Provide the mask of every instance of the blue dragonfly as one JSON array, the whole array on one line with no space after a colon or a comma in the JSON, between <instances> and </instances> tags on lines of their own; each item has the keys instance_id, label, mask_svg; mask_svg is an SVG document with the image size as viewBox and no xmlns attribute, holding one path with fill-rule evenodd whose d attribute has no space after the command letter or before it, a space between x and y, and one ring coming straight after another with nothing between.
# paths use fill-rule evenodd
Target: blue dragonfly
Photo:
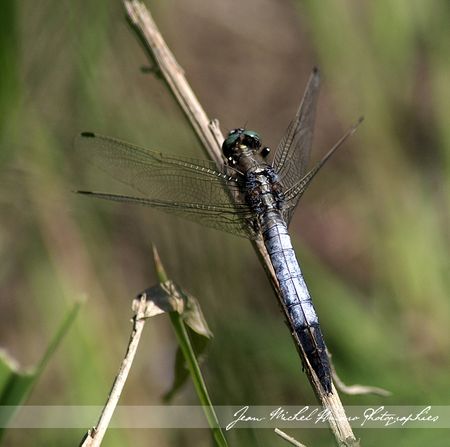
<instances>
[{"instance_id":1,"label":"blue dragonfly","mask_svg":"<svg viewBox=\"0 0 450 447\"><path fill-rule=\"evenodd\" d=\"M314 69L308 81L304 95L298 110L276 150L273 159L269 161L270 148L262 146L261 136L257 132L242 128L237 128L229 132L222 146L224 165L219 169L213 162L170 155L129 144L115 139L88 132L81 133L76 140L76 147L89 161L122 183L132 187L137 192L135 196L88 191L78 191L79 193L107 200L140 204L171 213L207 226L247 238L263 240L279 283L282 300L291 325L304 351L324 390L328 394L332 392L330 365L317 314L294 251L288 231L288 226L300 198L316 174L336 150L355 130L361 120L347 131L344 135L312 169L308 171L320 78L318 70Z\"/></svg>"}]
</instances>

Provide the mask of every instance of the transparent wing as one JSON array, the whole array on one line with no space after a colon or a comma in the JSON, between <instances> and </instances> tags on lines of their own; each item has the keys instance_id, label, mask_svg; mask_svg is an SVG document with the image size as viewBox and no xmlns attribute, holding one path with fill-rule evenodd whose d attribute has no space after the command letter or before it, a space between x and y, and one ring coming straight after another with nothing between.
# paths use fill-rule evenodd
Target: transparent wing
<instances>
[{"instance_id":1,"label":"transparent wing","mask_svg":"<svg viewBox=\"0 0 450 447\"><path fill-rule=\"evenodd\" d=\"M136 146L112 138L90 133L83 133L74 140L77 151L97 167L122 183L130 186L139 193L138 197L116 194L79 191L99 198L140 204L160 209L166 212L173 213L204 225L249 238L256 238L257 234L254 229L252 213L246 204L240 201L239 180L215 169L214 163L206 161L172 156Z\"/></svg>"},{"instance_id":2,"label":"transparent wing","mask_svg":"<svg viewBox=\"0 0 450 447\"><path fill-rule=\"evenodd\" d=\"M310 77L302 100L296 115L290 124L284 136L278 145L273 162L273 166L277 172L285 190L290 189L300 181L306 173L311 151L314 122L320 82L320 76L318 70L314 69Z\"/></svg>"},{"instance_id":3,"label":"transparent wing","mask_svg":"<svg viewBox=\"0 0 450 447\"><path fill-rule=\"evenodd\" d=\"M176 203L167 202L138 197L106 193L87 191L76 191L81 194L108 200L137 204L159 209L167 213L173 214L198 223L208 227L221 230L236 235L252 239L258 238L259 234L255 226L253 217L249 214L246 206L237 204L229 207L223 206L204 205L193 203L184 203L180 202Z\"/></svg>"},{"instance_id":4,"label":"transparent wing","mask_svg":"<svg viewBox=\"0 0 450 447\"><path fill-rule=\"evenodd\" d=\"M345 132L345 133L315 166L300 179L299 181L289 188L284 190L284 199L283 216L286 222L289 223L291 219L298 202L310 183L316 175L331 157L343 144L349 137L353 135L358 127L363 122L363 117L360 117L358 121Z\"/></svg>"}]
</instances>

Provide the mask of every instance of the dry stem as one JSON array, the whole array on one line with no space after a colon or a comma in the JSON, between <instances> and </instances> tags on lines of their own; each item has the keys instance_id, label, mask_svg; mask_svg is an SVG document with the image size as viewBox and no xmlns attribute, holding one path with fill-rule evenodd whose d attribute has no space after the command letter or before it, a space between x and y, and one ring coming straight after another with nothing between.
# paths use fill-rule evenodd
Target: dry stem
<instances>
[{"instance_id":1,"label":"dry stem","mask_svg":"<svg viewBox=\"0 0 450 447\"><path fill-rule=\"evenodd\" d=\"M146 296L144 293L141 298L140 303L133 320L133 327L126 353L109 395L107 401L99 418L97 425L88 431L80 447L96 447L100 446L120 397L134 359L141 335L146 321L144 317L147 304Z\"/></svg>"},{"instance_id":2,"label":"dry stem","mask_svg":"<svg viewBox=\"0 0 450 447\"><path fill-rule=\"evenodd\" d=\"M155 62L173 94L187 117L206 151L220 168L223 164L221 150L221 144L223 140L223 136L219 129L217 121L211 121L207 116L188 83L181 68L167 46L149 12L143 3L137 0L125 0L124 4L130 21L149 54L150 58ZM332 385L332 394L328 395L324 392L316 375L308 361L294 330L290 328L309 380L317 397L323 406L330 414L329 423L338 445L353 447L359 445L346 418L344 409L336 390ZM290 326L287 312L280 294L279 285L267 252L261 239L252 242L259 258L262 263L285 314L287 323Z\"/></svg>"}]
</instances>

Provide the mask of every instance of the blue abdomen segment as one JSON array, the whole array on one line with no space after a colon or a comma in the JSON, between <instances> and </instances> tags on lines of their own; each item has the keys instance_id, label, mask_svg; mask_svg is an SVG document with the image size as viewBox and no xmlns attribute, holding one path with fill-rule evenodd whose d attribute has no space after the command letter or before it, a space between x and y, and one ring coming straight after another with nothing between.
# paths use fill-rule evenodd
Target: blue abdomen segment
<instances>
[{"instance_id":1,"label":"blue abdomen segment","mask_svg":"<svg viewBox=\"0 0 450 447\"><path fill-rule=\"evenodd\" d=\"M312 367L316 373L325 391L331 394L331 375L329 362L323 337L319 325L319 321L293 249L286 225L280 217L279 219L268 219L271 223L264 225L263 232L264 241L279 283L282 297L292 326L299 340Z\"/></svg>"}]
</instances>

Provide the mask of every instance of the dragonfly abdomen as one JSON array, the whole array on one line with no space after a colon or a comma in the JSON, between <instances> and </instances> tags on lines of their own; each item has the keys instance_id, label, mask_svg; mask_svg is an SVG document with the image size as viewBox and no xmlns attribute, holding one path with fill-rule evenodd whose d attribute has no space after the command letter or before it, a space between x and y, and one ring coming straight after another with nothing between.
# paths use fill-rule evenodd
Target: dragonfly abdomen
<instances>
[{"instance_id":1,"label":"dragonfly abdomen","mask_svg":"<svg viewBox=\"0 0 450 447\"><path fill-rule=\"evenodd\" d=\"M282 219L274 213L267 220L268 224L263 224L263 236L266 247L279 282L282 298L292 326L301 344L310 363L326 392L331 394L331 375L329 362L323 337L321 332L317 315L293 249L286 225Z\"/></svg>"}]
</instances>

